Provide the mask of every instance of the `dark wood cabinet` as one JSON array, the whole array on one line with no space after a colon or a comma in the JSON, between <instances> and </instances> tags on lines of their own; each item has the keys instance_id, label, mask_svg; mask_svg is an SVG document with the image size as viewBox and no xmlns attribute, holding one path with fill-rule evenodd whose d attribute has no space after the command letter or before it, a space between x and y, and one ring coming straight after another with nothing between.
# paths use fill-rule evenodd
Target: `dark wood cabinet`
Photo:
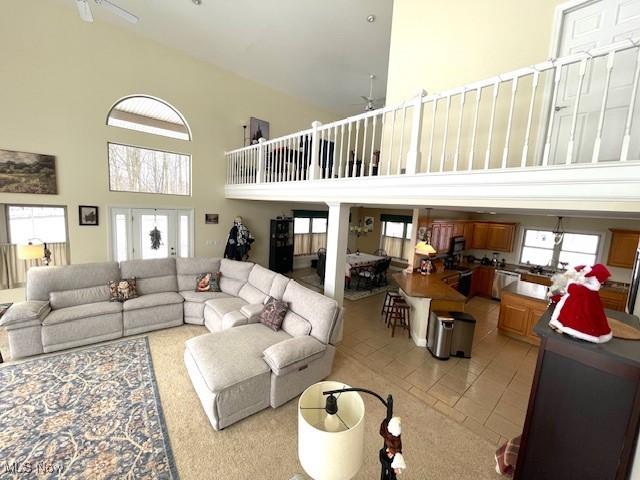
<instances>
[{"instance_id":1,"label":"dark wood cabinet","mask_svg":"<svg viewBox=\"0 0 640 480\"><path fill-rule=\"evenodd\" d=\"M608 256L607 265L612 266L626 268L632 268L634 263L635 257L640 240L640 231L628 230L623 230L611 229L612 233Z\"/></svg>"},{"instance_id":2,"label":"dark wood cabinet","mask_svg":"<svg viewBox=\"0 0 640 480\"><path fill-rule=\"evenodd\" d=\"M541 341L515 474L515 480L573 479L588 480L626 480L630 478L640 422L640 351L635 342L615 338L608 342L600 345L573 339L553 332L548 325L553 307L549 307L533 329ZM638 328L638 319L621 312L607 311L606 315Z\"/></svg>"},{"instance_id":3,"label":"dark wood cabinet","mask_svg":"<svg viewBox=\"0 0 640 480\"><path fill-rule=\"evenodd\" d=\"M286 273L293 270L294 238L294 223L293 219L272 219L270 225L270 243L269 268L275 272Z\"/></svg>"},{"instance_id":4,"label":"dark wood cabinet","mask_svg":"<svg viewBox=\"0 0 640 480\"><path fill-rule=\"evenodd\" d=\"M473 269L471 287L471 296L477 295L489 298L491 298L493 281L495 273L495 268L486 266L479 266Z\"/></svg>"},{"instance_id":5,"label":"dark wood cabinet","mask_svg":"<svg viewBox=\"0 0 640 480\"><path fill-rule=\"evenodd\" d=\"M472 228L472 233L471 244L470 248L475 249L487 249L487 240L489 229L488 223L474 222Z\"/></svg>"}]
</instances>

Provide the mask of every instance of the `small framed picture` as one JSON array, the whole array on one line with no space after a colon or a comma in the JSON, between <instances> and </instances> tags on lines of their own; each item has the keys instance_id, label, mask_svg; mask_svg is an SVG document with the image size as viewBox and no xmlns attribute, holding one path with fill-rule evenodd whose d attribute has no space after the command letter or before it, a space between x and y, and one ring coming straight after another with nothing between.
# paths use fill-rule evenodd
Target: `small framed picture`
<instances>
[{"instance_id":1,"label":"small framed picture","mask_svg":"<svg viewBox=\"0 0 640 480\"><path fill-rule=\"evenodd\" d=\"M365 216L364 219L364 231L368 232L372 232L373 230L374 222L374 218L370 216Z\"/></svg>"},{"instance_id":2,"label":"small framed picture","mask_svg":"<svg viewBox=\"0 0 640 480\"><path fill-rule=\"evenodd\" d=\"M219 214L212 214L206 213L205 216L205 224L218 224L219 222Z\"/></svg>"},{"instance_id":3,"label":"small framed picture","mask_svg":"<svg viewBox=\"0 0 640 480\"><path fill-rule=\"evenodd\" d=\"M95 226L99 225L98 208L97 206L84 206L80 205L79 208L79 226Z\"/></svg>"}]
</instances>

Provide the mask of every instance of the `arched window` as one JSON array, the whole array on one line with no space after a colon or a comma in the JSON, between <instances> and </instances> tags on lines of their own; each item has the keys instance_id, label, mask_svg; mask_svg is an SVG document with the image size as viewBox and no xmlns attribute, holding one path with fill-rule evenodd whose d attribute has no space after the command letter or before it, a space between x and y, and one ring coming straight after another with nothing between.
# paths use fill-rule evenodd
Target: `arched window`
<instances>
[{"instance_id":1,"label":"arched window","mask_svg":"<svg viewBox=\"0 0 640 480\"><path fill-rule=\"evenodd\" d=\"M184 140L191 141L191 133L186 121L179 111L167 103L159 99L142 95L134 95L123 98L113 105L108 114L107 121L108 125Z\"/></svg>"}]
</instances>

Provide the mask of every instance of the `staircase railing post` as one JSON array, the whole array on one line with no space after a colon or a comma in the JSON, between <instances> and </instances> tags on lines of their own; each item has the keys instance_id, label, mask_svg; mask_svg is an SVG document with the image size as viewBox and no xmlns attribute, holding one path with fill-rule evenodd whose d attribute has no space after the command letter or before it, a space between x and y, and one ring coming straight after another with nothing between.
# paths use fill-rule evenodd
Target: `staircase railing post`
<instances>
[{"instance_id":1,"label":"staircase railing post","mask_svg":"<svg viewBox=\"0 0 640 480\"><path fill-rule=\"evenodd\" d=\"M258 148L257 146L258 152L257 162L256 179L256 183L263 183L264 179L265 167L264 162L265 164L265 149L263 145L265 139L261 137L258 141Z\"/></svg>"},{"instance_id":2,"label":"staircase railing post","mask_svg":"<svg viewBox=\"0 0 640 480\"><path fill-rule=\"evenodd\" d=\"M410 136L410 142L407 157L406 167L405 171L407 175L413 175L419 172L421 159L420 144L422 128L423 106L423 98L426 94L426 90L420 90L416 96L413 103L413 112Z\"/></svg>"},{"instance_id":3,"label":"staircase railing post","mask_svg":"<svg viewBox=\"0 0 640 480\"><path fill-rule=\"evenodd\" d=\"M318 121L314 121L312 124L311 145L311 153L310 164L308 172L308 180L314 180L320 178L319 152L320 148L320 140L319 129L322 125L322 123Z\"/></svg>"}]
</instances>

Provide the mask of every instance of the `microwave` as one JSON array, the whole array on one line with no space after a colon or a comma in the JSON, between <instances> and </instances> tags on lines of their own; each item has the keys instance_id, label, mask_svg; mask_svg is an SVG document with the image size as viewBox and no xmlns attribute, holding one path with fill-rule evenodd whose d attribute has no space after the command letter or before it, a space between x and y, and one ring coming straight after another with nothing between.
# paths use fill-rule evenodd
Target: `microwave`
<instances>
[{"instance_id":1,"label":"microwave","mask_svg":"<svg viewBox=\"0 0 640 480\"><path fill-rule=\"evenodd\" d=\"M448 255L456 255L461 254L465 249L465 238L462 236L455 236L451 238L449 248Z\"/></svg>"}]
</instances>

